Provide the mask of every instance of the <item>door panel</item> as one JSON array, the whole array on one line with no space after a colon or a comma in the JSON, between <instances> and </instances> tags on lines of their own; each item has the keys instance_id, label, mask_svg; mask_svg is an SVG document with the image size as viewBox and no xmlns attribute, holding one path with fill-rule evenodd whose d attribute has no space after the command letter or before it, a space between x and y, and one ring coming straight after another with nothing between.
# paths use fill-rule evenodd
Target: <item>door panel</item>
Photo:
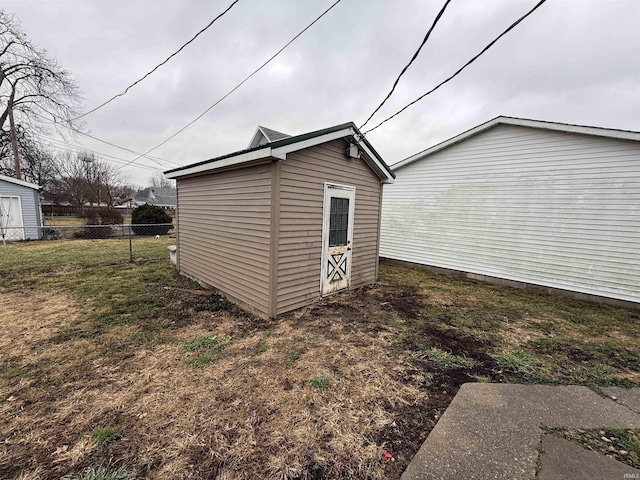
<instances>
[{"instance_id":1,"label":"door panel","mask_svg":"<svg viewBox=\"0 0 640 480\"><path fill-rule=\"evenodd\" d=\"M326 295L349 288L350 284L352 251L355 192L355 187L329 184L325 184L323 234L323 245L321 287L321 295Z\"/></svg>"},{"instance_id":2,"label":"door panel","mask_svg":"<svg viewBox=\"0 0 640 480\"><path fill-rule=\"evenodd\" d=\"M0 237L4 240L8 241L23 240L25 238L24 234L22 212L20 197L0 197Z\"/></svg>"}]
</instances>

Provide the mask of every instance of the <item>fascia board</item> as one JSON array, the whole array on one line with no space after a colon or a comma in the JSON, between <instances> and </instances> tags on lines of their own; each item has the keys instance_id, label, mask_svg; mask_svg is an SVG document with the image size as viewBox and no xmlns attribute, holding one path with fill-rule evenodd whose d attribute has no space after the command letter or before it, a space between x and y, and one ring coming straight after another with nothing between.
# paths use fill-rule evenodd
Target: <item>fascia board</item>
<instances>
[{"instance_id":1,"label":"fascia board","mask_svg":"<svg viewBox=\"0 0 640 480\"><path fill-rule=\"evenodd\" d=\"M177 172L169 173L165 174L166 178L170 179L174 179L190 175L212 171L264 158L271 156L271 150L270 146L262 149L244 153L242 154L216 161L184 169Z\"/></svg>"},{"instance_id":2,"label":"fascia board","mask_svg":"<svg viewBox=\"0 0 640 480\"><path fill-rule=\"evenodd\" d=\"M324 143L340 138L352 135L352 130L349 128L322 135L305 140L280 147L274 148L272 151L272 155L276 157L280 155L312 147Z\"/></svg>"}]
</instances>

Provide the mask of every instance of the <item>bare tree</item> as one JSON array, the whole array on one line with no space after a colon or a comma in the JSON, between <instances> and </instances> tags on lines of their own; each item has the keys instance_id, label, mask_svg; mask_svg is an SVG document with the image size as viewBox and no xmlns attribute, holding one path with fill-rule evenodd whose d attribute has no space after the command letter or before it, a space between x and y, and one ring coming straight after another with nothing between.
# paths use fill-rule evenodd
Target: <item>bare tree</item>
<instances>
[{"instance_id":1,"label":"bare tree","mask_svg":"<svg viewBox=\"0 0 640 480\"><path fill-rule=\"evenodd\" d=\"M175 188L175 181L167 179L162 172L157 171L151 176L148 181L150 187L161 188Z\"/></svg>"},{"instance_id":2,"label":"bare tree","mask_svg":"<svg viewBox=\"0 0 640 480\"><path fill-rule=\"evenodd\" d=\"M87 179L86 164L70 153L63 153L60 157L60 175L53 183L48 192L56 203L60 203L67 202L76 207L82 207L90 202L91 190Z\"/></svg>"},{"instance_id":3,"label":"bare tree","mask_svg":"<svg viewBox=\"0 0 640 480\"><path fill-rule=\"evenodd\" d=\"M59 167L55 155L51 152L44 148L29 135L29 133L19 126L16 132L21 164L22 178L27 181L42 186L45 191L51 182L59 176ZM12 150L8 139L9 133L4 131L0 130L0 174L11 176L15 176L15 169Z\"/></svg>"},{"instance_id":4,"label":"bare tree","mask_svg":"<svg viewBox=\"0 0 640 480\"><path fill-rule=\"evenodd\" d=\"M52 185L50 191L52 198L61 201L66 201L77 207L81 207L85 205L102 205L113 206L123 192L123 179L120 172L110 163L91 153L84 152L76 155L64 154L59 163L59 178Z\"/></svg>"},{"instance_id":5,"label":"bare tree","mask_svg":"<svg viewBox=\"0 0 640 480\"><path fill-rule=\"evenodd\" d=\"M80 93L78 87L68 72L60 67L56 60L48 55L47 51L36 46L27 37L15 17L0 9L0 130L14 132L15 136L6 135L1 138L2 142L13 141L13 157L19 156L18 136L16 130L20 127L25 130L46 129L43 120L55 124L63 124L73 128L79 128L79 124L74 119L79 115ZM19 177L20 163L16 161L15 174Z\"/></svg>"},{"instance_id":6,"label":"bare tree","mask_svg":"<svg viewBox=\"0 0 640 480\"><path fill-rule=\"evenodd\" d=\"M112 187L111 192L115 204L122 201L131 200L133 196L138 189L136 186L125 183L117 184Z\"/></svg>"}]
</instances>

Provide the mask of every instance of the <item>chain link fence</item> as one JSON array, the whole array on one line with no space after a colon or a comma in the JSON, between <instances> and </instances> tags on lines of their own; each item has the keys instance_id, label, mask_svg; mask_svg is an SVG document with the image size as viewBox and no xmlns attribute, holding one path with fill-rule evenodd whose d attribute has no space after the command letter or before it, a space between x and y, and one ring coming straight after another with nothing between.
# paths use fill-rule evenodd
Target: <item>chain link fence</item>
<instances>
[{"instance_id":1,"label":"chain link fence","mask_svg":"<svg viewBox=\"0 0 640 480\"><path fill-rule=\"evenodd\" d=\"M49 242L55 242L81 240L121 240L128 243L129 249L129 259L133 262L136 239L161 238L168 240L175 237L176 230L171 222L162 224L127 224L105 225L53 225L26 227L0 227L0 241L5 245L16 242L36 241Z\"/></svg>"}]
</instances>

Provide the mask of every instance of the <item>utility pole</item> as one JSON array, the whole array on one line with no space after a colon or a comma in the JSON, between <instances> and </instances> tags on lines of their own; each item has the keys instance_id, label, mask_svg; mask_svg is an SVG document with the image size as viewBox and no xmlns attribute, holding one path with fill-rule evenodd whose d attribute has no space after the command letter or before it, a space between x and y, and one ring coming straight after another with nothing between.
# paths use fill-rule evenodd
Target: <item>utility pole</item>
<instances>
[{"instance_id":1,"label":"utility pole","mask_svg":"<svg viewBox=\"0 0 640 480\"><path fill-rule=\"evenodd\" d=\"M9 99L8 108L8 113L10 125L10 133L14 159L15 175L18 180L22 179L19 156L16 134L13 112L13 103L14 95L15 91L13 91Z\"/></svg>"}]
</instances>

